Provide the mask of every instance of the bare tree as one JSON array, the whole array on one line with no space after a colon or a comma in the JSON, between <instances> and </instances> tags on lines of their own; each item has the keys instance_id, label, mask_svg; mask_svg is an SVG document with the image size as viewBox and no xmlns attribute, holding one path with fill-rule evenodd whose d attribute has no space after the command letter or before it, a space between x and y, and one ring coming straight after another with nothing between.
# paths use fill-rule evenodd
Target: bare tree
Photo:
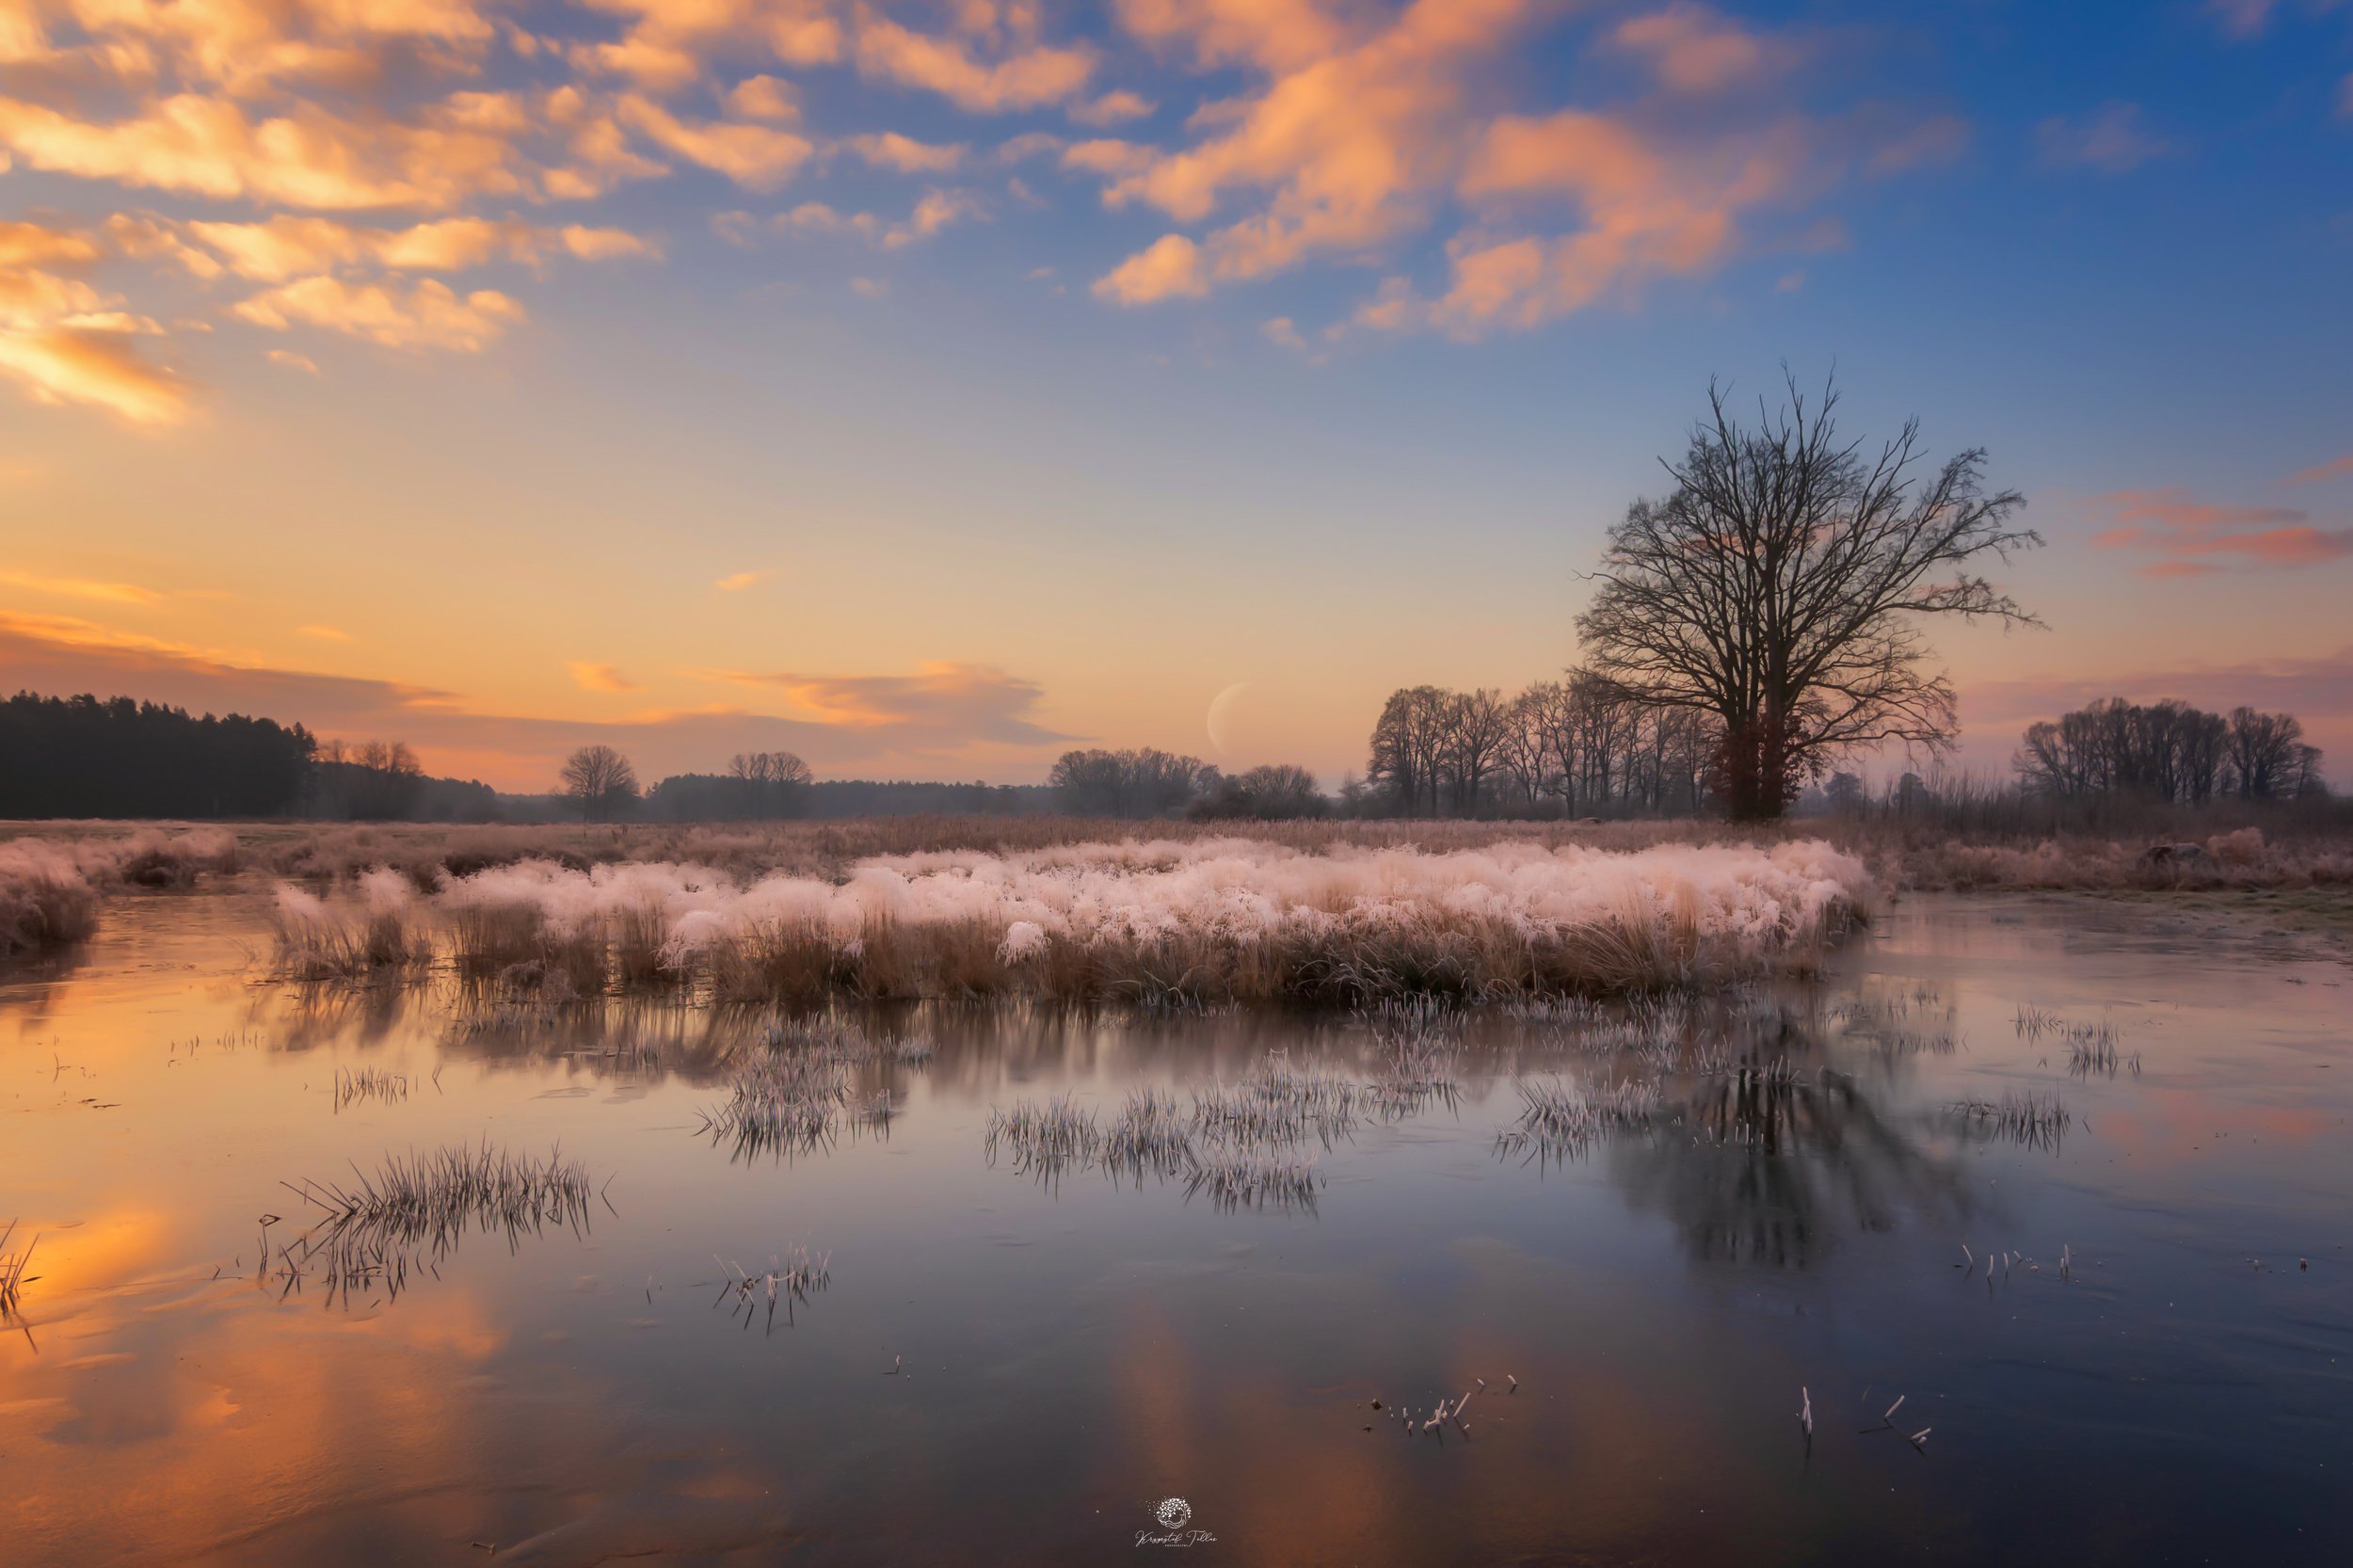
<instances>
[{"instance_id":1,"label":"bare tree","mask_svg":"<svg viewBox=\"0 0 2353 1568\"><path fill-rule=\"evenodd\" d=\"M2303 746L2301 722L2287 713L2264 713L2244 705L2233 710L2229 718L2226 746L2235 792L2244 798L2276 798L2295 794L2300 785L2299 754L2311 748Z\"/></svg>"},{"instance_id":2,"label":"bare tree","mask_svg":"<svg viewBox=\"0 0 2353 1568\"><path fill-rule=\"evenodd\" d=\"M610 820L637 799L640 788L632 765L617 749L606 744L592 744L574 751L561 769L562 792L579 805L584 820Z\"/></svg>"},{"instance_id":3,"label":"bare tree","mask_svg":"<svg viewBox=\"0 0 2353 1568\"><path fill-rule=\"evenodd\" d=\"M1929 651L1918 622L1935 615L2033 624L2033 618L1972 564L2041 542L2036 533L2009 526L2023 496L1983 489L1984 453L1970 449L1925 474L1916 419L1872 458L1836 434L1837 392L1830 386L1814 407L1789 378L1785 410L1761 409L1757 429L1742 428L1711 385L1709 418L1696 426L1682 462L1665 464L1675 488L1662 501L1639 500L1610 531L1594 598L1577 622L1593 673L1644 703L1711 713L1721 728L1717 784L1736 818L1779 817L1802 781L1846 752L1892 741L1942 750L1957 729L1950 681L1922 667Z\"/></svg>"},{"instance_id":4,"label":"bare tree","mask_svg":"<svg viewBox=\"0 0 2353 1568\"><path fill-rule=\"evenodd\" d=\"M726 776L734 800L731 808L742 816L751 818L796 816L804 792L813 780L812 771L803 759L792 752L783 750L735 754L729 760Z\"/></svg>"}]
</instances>

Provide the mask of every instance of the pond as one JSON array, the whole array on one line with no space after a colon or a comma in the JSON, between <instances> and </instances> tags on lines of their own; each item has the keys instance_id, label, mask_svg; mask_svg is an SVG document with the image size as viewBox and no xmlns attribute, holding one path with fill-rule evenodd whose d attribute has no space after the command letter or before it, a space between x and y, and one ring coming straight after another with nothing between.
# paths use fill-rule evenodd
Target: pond
<instances>
[{"instance_id":1,"label":"pond","mask_svg":"<svg viewBox=\"0 0 2353 1568\"><path fill-rule=\"evenodd\" d=\"M1366 1017L1268 1009L1168 1015L938 1004L833 1018L843 1112L810 1136L748 1144L712 1122L774 1017L647 1000L525 1011L470 999L455 983L300 987L266 979L264 903L250 892L120 897L80 951L0 975L0 1255L31 1255L0 1342L0 1537L8 1563L1125 1562L1177 1552L1237 1563L2007 1561L2335 1563L2353 1536L2353 1077L2343 961L2328 952L2137 907L2060 898L1906 899L1810 979L1690 1003ZM1225 1185L1182 1160L1120 1164L1093 1144L1146 1088L1176 1114L1289 1080L1342 1105L1241 1151L1268 1183ZM386 1165L463 1147L485 1186L557 1172L499 1215L472 1203L340 1228L323 1205L391 1199ZM1057 1163L991 1117L1058 1097L1086 1136ZM1411 1093L1395 1093L1401 1048L1436 1069ZM1531 1094L1590 1120L1530 1124Z\"/></svg>"}]
</instances>

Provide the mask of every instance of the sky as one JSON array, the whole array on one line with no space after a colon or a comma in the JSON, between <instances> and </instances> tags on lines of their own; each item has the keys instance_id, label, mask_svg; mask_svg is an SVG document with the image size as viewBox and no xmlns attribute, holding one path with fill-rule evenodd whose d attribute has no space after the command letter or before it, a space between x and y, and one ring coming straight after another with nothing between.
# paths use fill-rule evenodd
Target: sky
<instances>
[{"instance_id":1,"label":"sky","mask_svg":"<svg viewBox=\"0 0 2353 1568\"><path fill-rule=\"evenodd\" d=\"M2353 4L2339 0L1710 6L1681 0L1120 0L1086 7L992 0L0 0L0 686L118 694L302 721L323 736L408 741L432 771L542 790L572 745L610 740L649 778L784 746L821 775L1035 781L1068 746L1159 744L1232 767L1299 761L1337 782L1398 685L1521 686L1568 666L1607 527L1660 480L1715 379L1746 400L1836 376L1847 432L1877 440L1916 415L1932 456L1977 447L2048 543L1995 569L2044 629L1936 628L1931 640L1961 693L1962 766L2002 767L2025 724L2104 695L2291 709L2345 778L2353 752Z\"/></svg>"}]
</instances>

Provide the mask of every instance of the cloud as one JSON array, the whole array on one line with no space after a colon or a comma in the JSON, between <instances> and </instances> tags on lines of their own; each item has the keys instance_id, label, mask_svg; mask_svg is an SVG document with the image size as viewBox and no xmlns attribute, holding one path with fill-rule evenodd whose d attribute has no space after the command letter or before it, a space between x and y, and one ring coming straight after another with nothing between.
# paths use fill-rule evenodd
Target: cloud
<instances>
[{"instance_id":1,"label":"cloud","mask_svg":"<svg viewBox=\"0 0 2353 1568\"><path fill-rule=\"evenodd\" d=\"M945 173L959 168L968 153L968 148L963 144L944 145L927 144L896 133L884 133L849 137L841 144L872 165L891 168L904 173Z\"/></svg>"},{"instance_id":2,"label":"cloud","mask_svg":"<svg viewBox=\"0 0 2353 1568\"><path fill-rule=\"evenodd\" d=\"M159 591L134 584L99 580L54 577L13 570L0 570L0 584L51 596L74 598L127 605L149 605L161 602L167 597Z\"/></svg>"},{"instance_id":3,"label":"cloud","mask_svg":"<svg viewBox=\"0 0 2353 1568\"><path fill-rule=\"evenodd\" d=\"M290 350L274 348L267 351L266 358L271 362L315 376L322 374L317 364L307 356Z\"/></svg>"},{"instance_id":4,"label":"cloud","mask_svg":"<svg viewBox=\"0 0 2353 1568\"><path fill-rule=\"evenodd\" d=\"M1800 63L1805 52L1792 40L1762 37L1704 6L1676 2L1658 11L1625 20L1609 36L1617 48L1642 57L1665 88L1689 96L1707 96L1781 77Z\"/></svg>"},{"instance_id":5,"label":"cloud","mask_svg":"<svg viewBox=\"0 0 2353 1568\"><path fill-rule=\"evenodd\" d=\"M733 573L720 578L714 584L715 588L724 593L737 593L747 589L768 579L774 574L766 570L749 570Z\"/></svg>"},{"instance_id":6,"label":"cloud","mask_svg":"<svg viewBox=\"0 0 2353 1568\"><path fill-rule=\"evenodd\" d=\"M2110 174L2124 174L2174 150L2169 143L2143 130L2138 106L2130 103L2111 102L2087 120L2045 119L2037 128L2042 161L2049 167L2085 168Z\"/></svg>"},{"instance_id":7,"label":"cloud","mask_svg":"<svg viewBox=\"0 0 2353 1568\"><path fill-rule=\"evenodd\" d=\"M1394 276L1355 314L1357 326L1385 330L1436 328L1466 339L1498 328L1529 328L1609 297L1630 302L1649 279L1700 275L1727 264L1750 243L1745 225L1769 210L1801 208L1847 176L1889 173L1954 152L1966 134L1951 118L1867 105L1819 118L1754 93L1795 72L1810 53L1793 35L1758 33L1696 5L1678 5L1616 24L1597 46L1641 59L1651 90L1627 102L1523 114L1507 110L1512 51L1555 14L1536 0L1417 0L1394 12L1326 11L1302 0L1253 5L1196 0L1122 0L1120 17L1132 33L1165 49L1190 48L1201 67L1258 76L1262 84L1204 107L1190 122L1198 139L1176 151L1122 142L1080 143L1064 161L1105 175L1107 206L1148 206L1189 227L1238 203L1242 213L1201 237L1169 235L1099 281L1097 296L1133 305L1263 278L1323 258L1385 263L1401 242L1466 211L1445 248L1451 281L1439 298L1419 297L1410 277Z\"/></svg>"},{"instance_id":8,"label":"cloud","mask_svg":"<svg viewBox=\"0 0 2353 1568\"><path fill-rule=\"evenodd\" d=\"M299 627L296 630L301 634L321 640L341 643L348 643L355 640L350 632L329 625L320 624L312 624Z\"/></svg>"},{"instance_id":9,"label":"cloud","mask_svg":"<svg viewBox=\"0 0 2353 1568\"><path fill-rule=\"evenodd\" d=\"M1083 47L1056 47L1038 43L1021 27L1010 28L993 61L983 63L964 40L913 32L861 3L855 12L855 56L861 74L936 92L968 111L993 114L1061 104L1083 90L1094 68L1094 55Z\"/></svg>"},{"instance_id":10,"label":"cloud","mask_svg":"<svg viewBox=\"0 0 2353 1568\"><path fill-rule=\"evenodd\" d=\"M639 684L632 681L611 664L573 661L568 664L567 667L577 686L585 691L609 694L631 692L642 689Z\"/></svg>"},{"instance_id":11,"label":"cloud","mask_svg":"<svg viewBox=\"0 0 2353 1568\"><path fill-rule=\"evenodd\" d=\"M270 289L232 307L233 314L252 324L281 331L296 324L314 326L403 350L435 349L466 353L481 352L511 327L526 320L522 306L495 290L477 290L461 296L438 280L426 279L403 293L396 284L350 284L331 276L319 276Z\"/></svg>"},{"instance_id":12,"label":"cloud","mask_svg":"<svg viewBox=\"0 0 2353 1568\"><path fill-rule=\"evenodd\" d=\"M733 118L782 124L798 123L802 113L797 90L792 83L771 75L758 74L738 81L726 94L727 110Z\"/></svg>"},{"instance_id":13,"label":"cloud","mask_svg":"<svg viewBox=\"0 0 2353 1568\"><path fill-rule=\"evenodd\" d=\"M498 259L537 264L552 251L588 261L656 255L652 243L625 230L572 224L552 229L512 219L456 217L424 222L405 229L367 228L318 216L283 215L257 222L191 221L180 231L218 258L237 277L274 282L353 264L399 270L447 272L472 269Z\"/></svg>"},{"instance_id":14,"label":"cloud","mask_svg":"<svg viewBox=\"0 0 2353 1568\"><path fill-rule=\"evenodd\" d=\"M872 212L843 212L821 201L805 202L771 219L768 226L780 231L856 237L886 249L897 249L928 239L959 221L985 217L985 210L978 199L968 192L935 188L926 191L904 222L890 223ZM738 243L748 243L750 230L739 225L725 232Z\"/></svg>"},{"instance_id":15,"label":"cloud","mask_svg":"<svg viewBox=\"0 0 2353 1568\"><path fill-rule=\"evenodd\" d=\"M1143 174L1160 160L1160 151L1148 145L1116 138L1092 138L1063 147L1060 161L1064 168L1080 170L1110 178L1122 179Z\"/></svg>"},{"instance_id":16,"label":"cloud","mask_svg":"<svg viewBox=\"0 0 2353 1568\"><path fill-rule=\"evenodd\" d=\"M2291 476L2291 483L2322 483L2353 476L2353 453L2300 471Z\"/></svg>"},{"instance_id":17,"label":"cloud","mask_svg":"<svg viewBox=\"0 0 2353 1568\"><path fill-rule=\"evenodd\" d=\"M108 326L58 325L29 329L0 328L0 372L15 377L39 402L84 404L104 408L136 424L161 426L180 423L190 412L192 387L175 372L148 362L125 334Z\"/></svg>"},{"instance_id":18,"label":"cloud","mask_svg":"<svg viewBox=\"0 0 2353 1568\"><path fill-rule=\"evenodd\" d=\"M112 122L84 121L41 104L0 97L0 142L31 168L91 180L225 199L245 198L308 209L449 208L476 196L519 194L524 180L512 143L529 126L522 104L509 95L460 92L422 107L412 120L358 123L315 104L300 103L284 114L254 121L234 100L182 93L143 102L132 117Z\"/></svg>"},{"instance_id":19,"label":"cloud","mask_svg":"<svg viewBox=\"0 0 2353 1568\"><path fill-rule=\"evenodd\" d=\"M762 124L712 121L691 125L648 98L632 93L621 101L618 117L669 152L719 173L741 185L759 190L771 190L789 181L814 153L814 146L806 136Z\"/></svg>"},{"instance_id":20,"label":"cloud","mask_svg":"<svg viewBox=\"0 0 2353 1568\"><path fill-rule=\"evenodd\" d=\"M746 692L776 692L798 708L794 688L825 712L883 716L881 722L840 723L726 707L596 722L475 712L456 693L399 682L266 666L70 617L0 614L0 664L21 687L43 692L119 694L205 711L254 713L304 724L315 732L407 740L432 771L479 777L505 789L548 790L564 757L580 744L602 742L624 748L649 780L671 772L710 771L735 750L791 749L821 768L922 775L952 767L968 774L985 758L1025 765L1043 748L1069 740L1037 720L1040 686L980 665L929 664L910 676L747 676L728 678Z\"/></svg>"},{"instance_id":21,"label":"cloud","mask_svg":"<svg viewBox=\"0 0 2353 1568\"><path fill-rule=\"evenodd\" d=\"M1305 352L1309 346L1297 329L1295 323L1289 317L1275 317L1261 323L1260 332L1271 343L1295 351Z\"/></svg>"},{"instance_id":22,"label":"cloud","mask_svg":"<svg viewBox=\"0 0 2353 1568\"><path fill-rule=\"evenodd\" d=\"M106 232L25 221L0 223L0 372L15 379L38 403L85 405L104 408L136 425L162 426L180 423L190 410L195 388L175 371L151 362L135 340L161 332L152 320L120 309L120 297L96 287L83 274L116 250L116 240Z\"/></svg>"},{"instance_id":23,"label":"cloud","mask_svg":"<svg viewBox=\"0 0 2353 1568\"><path fill-rule=\"evenodd\" d=\"M852 278L849 281L849 288L863 298L877 300L886 296L889 291L889 285L887 280L872 277L861 276Z\"/></svg>"},{"instance_id":24,"label":"cloud","mask_svg":"<svg viewBox=\"0 0 2353 1568\"><path fill-rule=\"evenodd\" d=\"M2185 564L2220 569L2211 556L2236 557L2245 565L2313 566L2353 555L2353 527L2325 529L2312 525L2307 512L2294 507L2212 504L2179 487L2117 491L2093 498L2093 504L2107 513L2116 524L2094 536L2097 548L2148 552L2161 558L2139 570L2146 576L2183 576Z\"/></svg>"},{"instance_id":25,"label":"cloud","mask_svg":"<svg viewBox=\"0 0 2353 1568\"><path fill-rule=\"evenodd\" d=\"M1068 110L1069 118L1076 122L1093 127L1104 127L1148 116L1155 112L1157 104L1134 91L1124 89L1114 89L1088 102L1072 105Z\"/></svg>"},{"instance_id":26,"label":"cloud","mask_svg":"<svg viewBox=\"0 0 2353 1568\"><path fill-rule=\"evenodd\" d=\"M1187 236L1171 232L1127 260L1092 285L1096 296L1127 305L1145 304L1173 297L1198 297L1208 294L1209 285L1198 246Z\"/></svg>"},{"instance_id":27,"label":"cloud","mask_svg":"<svg viewBox=\"0 0 2353 1568\"><path fill-rule=\"evenodd\" d=\"M1057 744L1071 738L1039 725L1032 712L1044 695L1042 686L984 664L930 661L909 676L823 676L796 673L708 672L716 680L775 691L799 711L794 716L824 726L857 729L900 728L1023 744Z\"/></svg>"},{"instance_id":28,"label":"cloud","mask_svg":"<svg viewBox=\"0 0 2353 1568\"><path fill-rule=\"evenodd\" d=\"M1963 689L1963 701L1970 722L2026 722L2054 716L2106 696L2122 696L2138 702L2175 697L2221 712L2243 704L2267 711L2292 711L2310 723L2316 719L2335 720L2340 731L2353 715L2353 645L2322 655L2265 657L2215 664L2187 663L2144 670L1973 683Z\"/></svg>"}]
</instances>

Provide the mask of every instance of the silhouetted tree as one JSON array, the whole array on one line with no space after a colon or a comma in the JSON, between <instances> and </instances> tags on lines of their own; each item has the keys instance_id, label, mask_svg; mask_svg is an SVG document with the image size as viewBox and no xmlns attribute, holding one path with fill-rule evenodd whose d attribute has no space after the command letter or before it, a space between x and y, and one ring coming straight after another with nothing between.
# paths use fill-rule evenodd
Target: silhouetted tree
<instances>
[{"instance_id":1,"label":"silhouetted tree","mask_svg":"<svg viewBox=\"0 0 2353 1568\"><path fill-rule=\"evenodd\" d=\"M2313 791L2319 778L2320 752L2301 743L2301 725L2293 715L2236 708L2227 719L2173 699L2142 705L2113 696L2027 728L2012 762L2024 789L2033 793L2064 798L2132 795L2179 804L2200 805L2222 793L2245 799L2291 799Z\"/></svg>"},{"instance_id":2,"label":"silhouetted tree","mask_svg":"<svg viewBox=\"0 0 2353 1568\"><path fill-rule=\"evenodd\" d=\"M2036 534L2009 525L2024 499L2015 491L1985 493L1982 451L1967 450L1924 479L1916 420L1869 460L1836 433L1834 387L1813 408L1790 380L1784 411L1761 411L1758 428L1744 429L1711 385L1709 418L1695 427L1684 459L1665 465L1675 488L1663 501L1639 500L1610 531L1594 598L1577 621L1592 671L1642 704L1703 712L1719 725L1718 787L1736 818L1779 817L1801 783L1843 752L1891 742L1935 749L1948 745L1957 723L1947 678L1926 670L1921 619L1941 615L2027 624L2033 618L1975 569L1976 561L2041 542Z\"/></svg>"},{"instance_id":3,"label":"silhouetted tree","mask_svg":"<svg viewBox=\"0 0 2353 1568\"><path fill-rule=\"evenodd\" d=\"M583 747L572 753L561 769L562 793L576 803L584 820L613 820L637 800L640 789L632 765L617 749L601 744Z\"/></svg>"},{"instance_id":4,"label":"silhouetted tree","mask_svg":"<svg viewBox=\"0 0 2353 1568\"><path fill-rule=\"evenodd\" d=\"M1147 818L1181 812L1219 779L1218 770L1196 758L1167 753L1149 747L1131 750L1074 750L1062 754L1049 773L1048 782L1064 810L1074 814L1123 818Z\"/></svg>"},{"instance_id":5,"label":"silhouetted tree","mask_svg":"<svg viewBox=\"0 0 2353 1568\"><path fill-rule=\"evenodd\" d=\"M1203 819L1291 820L1325 816L1332 808L1312 772L1298 766L1278 764L1255 767L1238 775L1222 776L1211 789L1192 806L1190 815Z\"/></svg>"}]
</instances>

